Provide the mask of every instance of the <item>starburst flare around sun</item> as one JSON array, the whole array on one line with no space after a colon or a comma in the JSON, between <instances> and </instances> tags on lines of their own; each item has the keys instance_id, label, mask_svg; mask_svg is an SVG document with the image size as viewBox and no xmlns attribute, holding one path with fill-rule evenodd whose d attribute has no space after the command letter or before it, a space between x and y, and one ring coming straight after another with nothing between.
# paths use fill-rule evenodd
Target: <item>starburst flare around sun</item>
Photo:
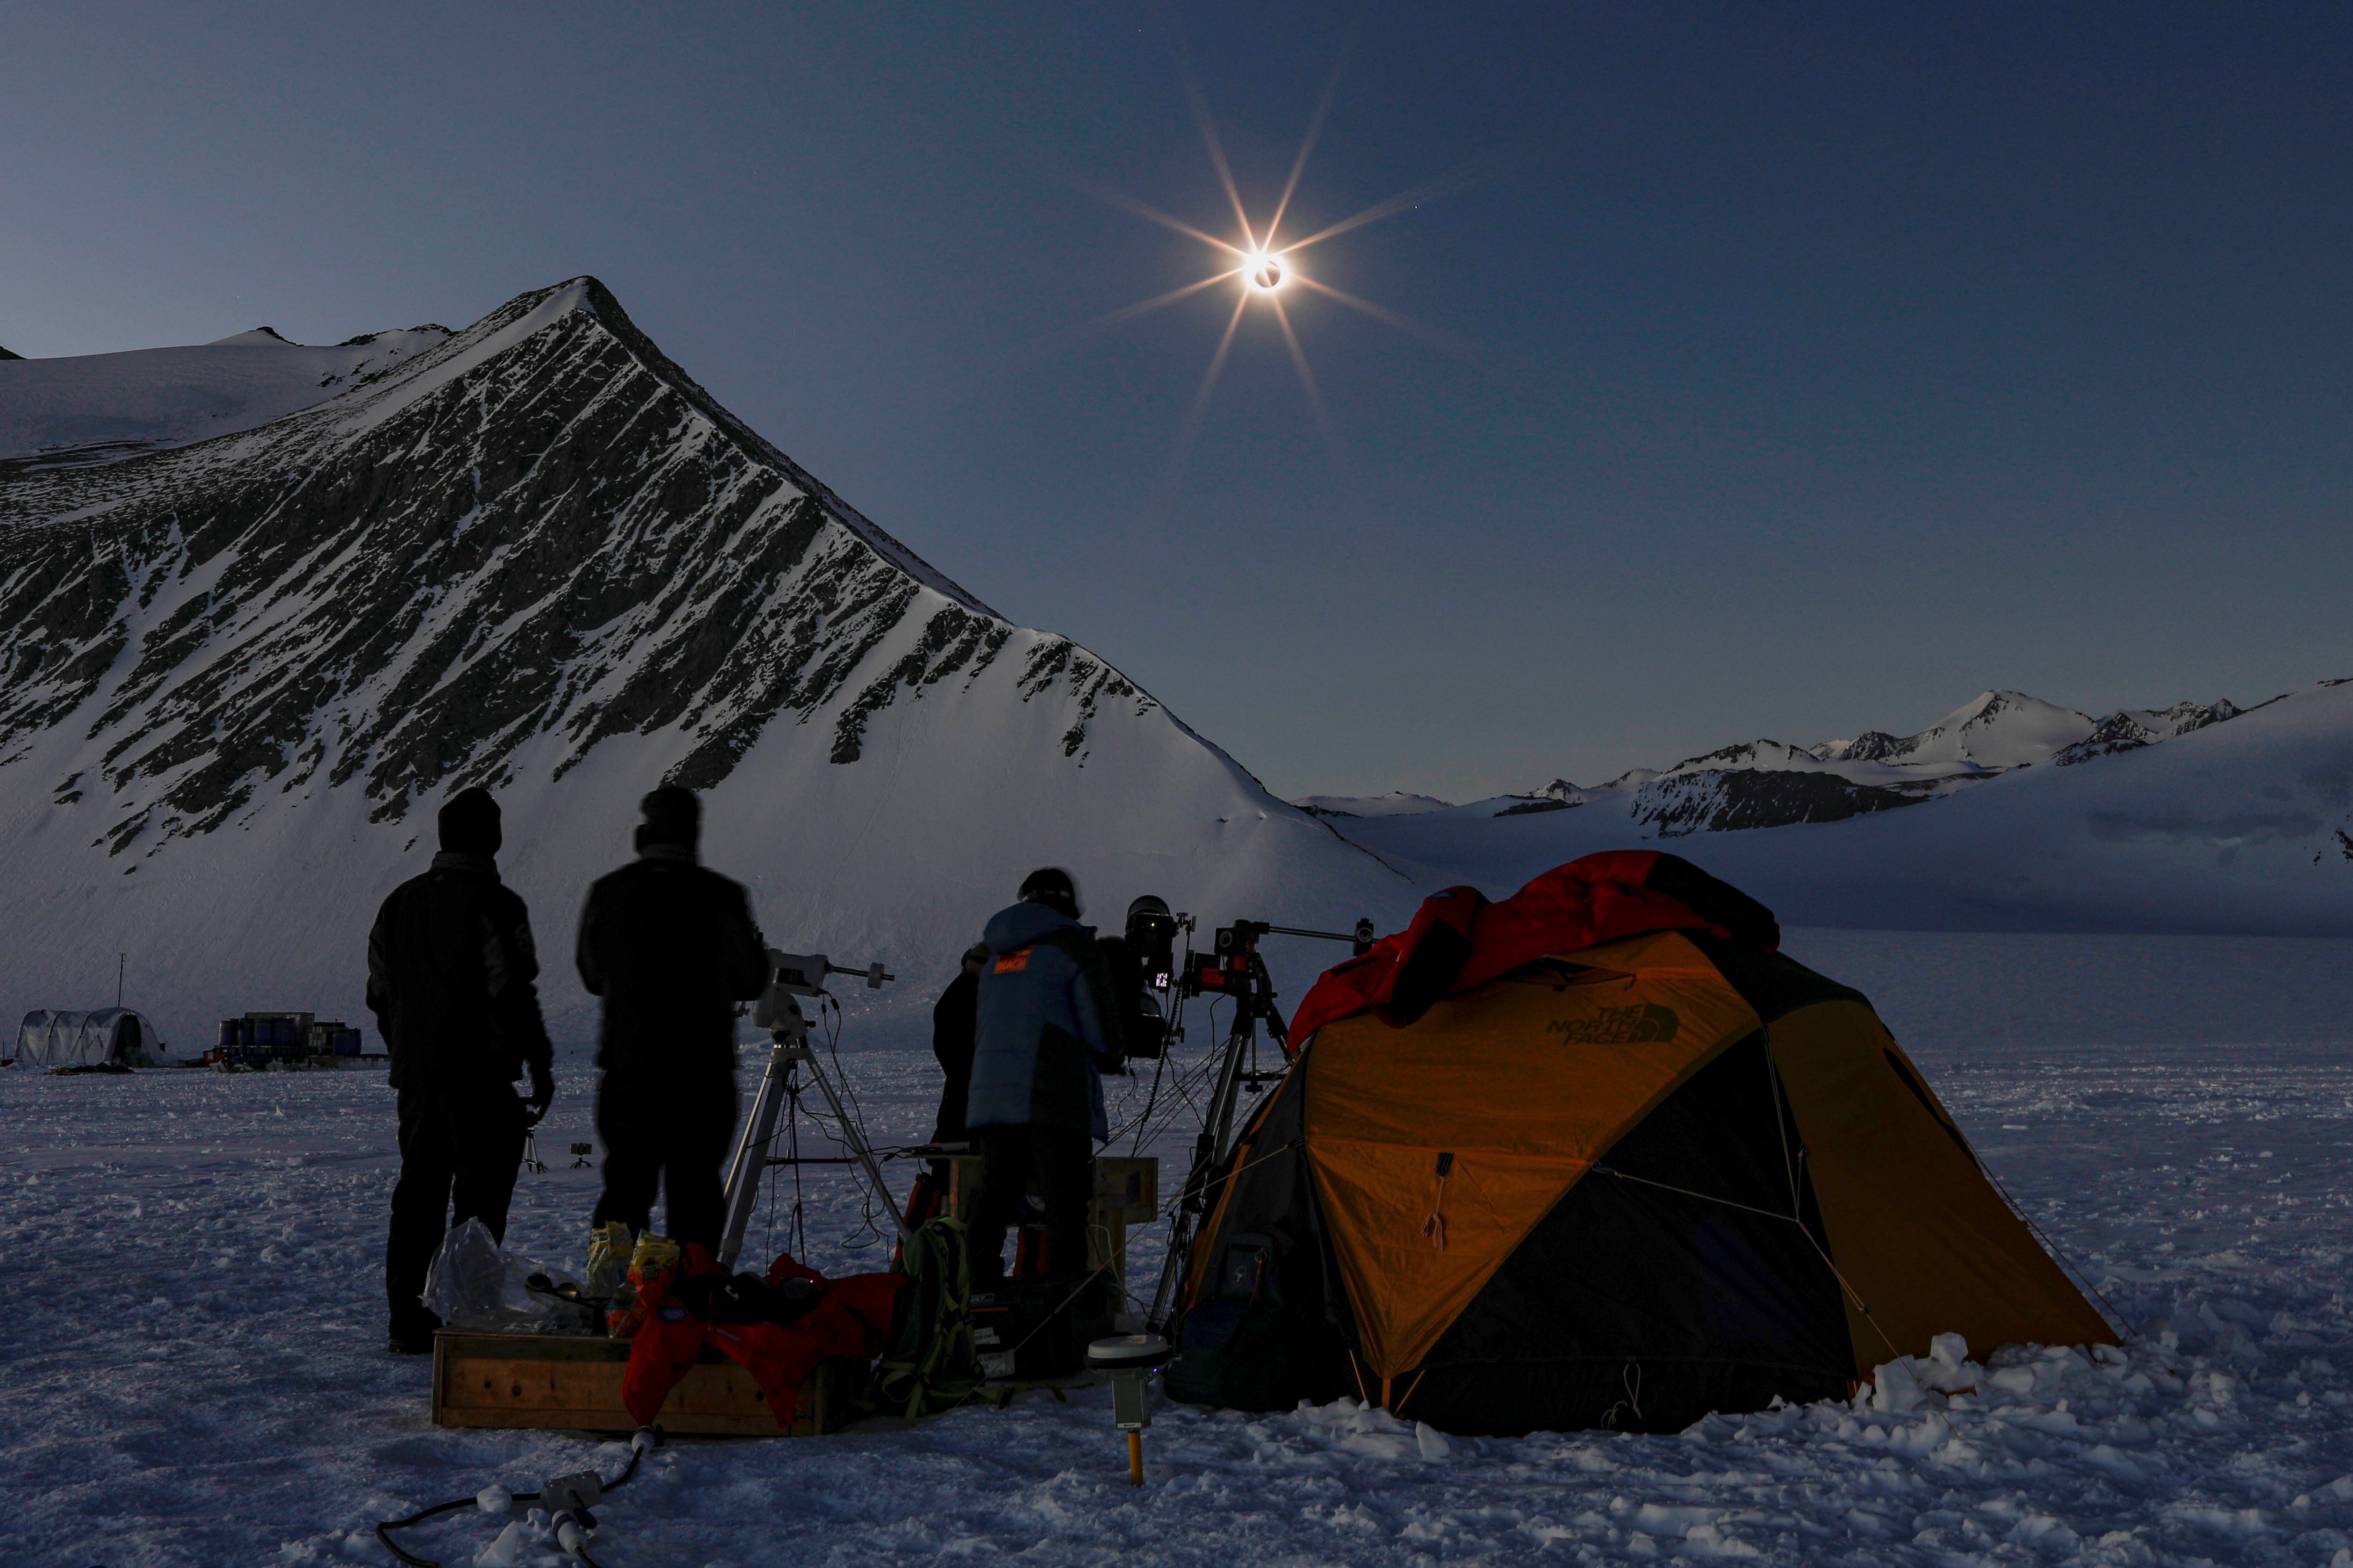
<instances>
[{"instance_id":1,"label":"starburst flare around sun","mask_svg":"<svg viewBox=\"0 0 2353 1568\"><path fill-rule=\"evenodd\" d=\"M1113 187L1081 178L1071 182L1088 194L1209 247L1215 270L1204 278L1054 333L1050 341L1066 342L1109 329L1225 285L1234 286L1235 300L1182 422L1170 458L1169 484L1173 488L1186 462L1239 334L1255 309L1271 319L1287 350L1306 403L1336 465L1343 457L1339 433L1306 354L1286 296L1303 289L1424 339L1452 353L1465 353L1469 346L1457 338L1314 277L1299 260L1302 253L1325 241L1395 215L1461 184L1482 167L1475 163L1406 190L1296 239L1282 239L1282 229L1310 158L1333 107L1338 79L1336 70L1306 129L1283 185L1262 227L1250 217L1204 98L1188 80L1186 90L1211 165L1233 216L1235 237L1225 239Z\"/></svg>"}]
</instances>

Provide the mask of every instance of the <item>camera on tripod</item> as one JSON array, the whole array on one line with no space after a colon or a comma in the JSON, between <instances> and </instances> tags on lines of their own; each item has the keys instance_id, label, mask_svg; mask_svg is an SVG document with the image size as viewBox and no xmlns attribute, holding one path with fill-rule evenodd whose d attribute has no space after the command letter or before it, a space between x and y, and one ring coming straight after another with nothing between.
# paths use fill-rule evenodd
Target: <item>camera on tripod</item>
<instances>
[{"instance_id":1,"label":"camera on tripod","mask_svg":"<svg viewBox=\"0 0 2353 1568\"><path fill-rule=\"evenodd\" d=\"M862 977L871 990L896 978L878 961L862 969L836 965L824 954L794 954L769 948L766 953L769 980L752 1014L755 1026L769 1032L773 1044L765 1070L740 1132L724 1185L724 1226L716 1258L731 1267L741 1250L763 1179L771 1165L852 1164L860 1167L904 1241L910 1233L905 1220L893 1202L852 1100L848 1103L809 1043L811 1018L800 1009L800 998L828 995L823 984L829 974ZM808 1085L818 1090L830 1112L834 1136L847 1151L846 1155L803 1158L797 1152L779 1158L771 1152L780 1119L800 1115L799 1096Z\"/></svg>"},{"instance_id":2,"label":"camera on tripod","mask_svg":"<svg viewBox=\"0 0 2353 1568\"><path fill-rule=\"evenodd\" d=\"M1248 994L1253 974L1264 974L1262 963L1258 960L1257 944L1260 939L1275 928L1265 922L1238 921L1232 925L1215 929L1212 952L1191 952L1179 983L1179 994L1191 998L1208 992L1227 994Z\"/></svg>"},{"instance_id":3,"label":"camera on tripod","mask_svg":"<svg viewBox=\"0 0 2353 1568\"><path fill-rule=\"evenodd\" d=\"M1175 946L1179 929L1179 916L1155 910L1139 910L1130 915L1127 931L1147 989L1166 991L1171 984L1176 973Z\"/></svg>"}]
</instances>

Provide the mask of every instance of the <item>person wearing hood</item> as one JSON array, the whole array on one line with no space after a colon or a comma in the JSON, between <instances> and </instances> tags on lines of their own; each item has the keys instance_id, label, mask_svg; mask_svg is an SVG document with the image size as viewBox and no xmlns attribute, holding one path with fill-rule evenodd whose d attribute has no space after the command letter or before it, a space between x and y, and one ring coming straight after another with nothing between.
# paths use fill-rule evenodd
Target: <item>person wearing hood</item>
<instances>
[{"instance_id":1,"label":"person wearing hood","mask_svg":"<svg viewBox=\"0 0 2353 1568\"><path fill-rule=\"evenodd\" d=\"M768 981L766 949L743 886L699 864L700 802L691 790L669 784L645 796L634 840L639 858L593 884L579 926L575 962L585 987L602 1000L596 1128L605 1148L604 1187L591 1223L623 1222L639 1236L648 1229L658 1188L664 1197L669 1237L717 1249L725 1223L722 1166L739 1109L734 1072L736 1004L758 998Z\"/></svg>"},{"instance_id":2,"label":"person wearing hood","mask_svg":"<svg viewBox=\"0 0 2353 1568\"><path fill-rule=\"evenodd\" d=\"M982 1179L971 1222L971 1268L976 1286L1001 1279L1004 1234L1017 1217L1033 1173L1046 1202L1046 1272L1066 1278L1084 1272L1093 1148L1109 1135L1100 1074L1118 1062L1117 1006L1111 973L1091 928L1081 924L1076 886L1068 872L1050 867L1032 873L1020 887L1019 901L991 918L982 935L989 954L979 975L972 1075L965 1118L969 1137L983 1156Z\"/></svg>"},{"instance_id":3,"label":"person wearing hood","mask_svg":"<svg viewBox=\"0 0 2353 1568\"><path fill-rule=\"evenodd\" d=\"M398 1354L429 1352L439 1320L420 1300L433 1258L448 1228L479 1217L494 1238L502 1241L527 1131L544 1115L553 1098L552 1049L536 998L537 962L525 904L500 880L494 858L502 843L501 812L491 794L478 787L462 791L442 806L438 822L440 848L425 872L401 884L385 900L369 935L366 997L390 1055L389 1084L396 1092L401 1172L394 1191L385 1269L392 1350ZM527 1068L532 1085L528 1101L518 1099L512 1085Z\"/></svg>"}]
</instances>

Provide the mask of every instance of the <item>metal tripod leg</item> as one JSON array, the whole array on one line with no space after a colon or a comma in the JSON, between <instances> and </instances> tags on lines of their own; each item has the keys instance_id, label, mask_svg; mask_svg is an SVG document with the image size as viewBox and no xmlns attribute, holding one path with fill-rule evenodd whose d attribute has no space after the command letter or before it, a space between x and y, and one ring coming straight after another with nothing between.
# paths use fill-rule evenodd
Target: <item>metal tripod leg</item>
<instances>
[{"instance_id":1,"label":"metal tripod leg","mask_svg":"<svg viewBox=\"0 0 2353 1568\"><path fill-rule=\"evenodd\" d=\"M725 1186L725 1224L717 1259L723 1268L731 1268L740 1253L766 1167L768 1151L787 1099L786 1081L793 1063L807 1054L803 1037L807 1026L795 1008L791 1020L800 1026L797 1031L789 1024L775 1031L773 1046L761 1082L731 1163Z\"/></svg>"},{"instance_id":2,"label":"metal tripod leg","mask_svg":"<svg viewBox=\"0 0 2353 1568\"><path fill-rule=\"evenodd\" d=\"M717 1259L723 1268L732 1269L741 1251L768 1162L768 1152L789 1099L787 1081L796 1068L802 1068L823 1095L834 1117L843 1144L864 1171L881 1202L886 1206L903 1244L912 1236L903 1215L893 1202L878 1161L857 1132L841 1100L807 1041L808 1023L788 998L789 1012L773 1031L775 1045L729 1169L725 1191L725 1226Z\"/></svg>"},{"instance_id":3,"label":"metal tripod leg","mask_svg":"<svg viewBox=\"0 0 2353 1568\"><path fill-rule=\"evenodd\" d=\"M912 1239L912 1232L897 1205L893 1202L878 1162L855 1128L842 1102L818 1060L803 1042L794 1048L793 1056L808 1065L809 1075L828 1103L841 1134L841 1141L865 1171L879 1199L884 1204L903 1245Z\"/></svg>"},{"instance_id":4,"label":"metal tripod leg","mask_svg":"<svg viewBox=\"0 0 2353 1568\"><path fill-rule=\"evenodd\" d=\"M1171 1233L1147 1325L1154 1333L1165 1332L1175 1289L1189 1264L1198 1220L1207 1212L1207 1188L1209 1175L1223 1154L1240 1085L1245 1052L1255 1033L1244 1017L1223 1045L1225 1054L1202 1132L1197 1138L1194 1162L1176 1215L1171 1219Z\"/></svg>"}]
</instances>

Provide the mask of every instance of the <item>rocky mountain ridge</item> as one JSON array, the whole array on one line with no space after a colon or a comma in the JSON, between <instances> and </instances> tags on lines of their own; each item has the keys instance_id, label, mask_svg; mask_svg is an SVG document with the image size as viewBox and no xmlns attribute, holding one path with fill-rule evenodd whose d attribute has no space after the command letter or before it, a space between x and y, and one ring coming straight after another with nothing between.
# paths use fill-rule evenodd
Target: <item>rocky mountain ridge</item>
<instances>
[{"instance_id":1,"label":"rocky mountain ridge","mask_svg":"<svg viewBox=\"0 0 2353 1568\"><path fill-rule=\"evenodd\" d=\"M723 408L643 335L599 282L579 279L522 295L466 330L351 374L323 400L248 430L108 463L33 464L0 475L0 867L50 922L0 963L0 984L63 1005L40 977L70 970L86 949L168 951L180 984L209 994L242 974L309 988L348 966L374 899L431 851L431 810L457 788L484 784L508 803L512 874L562 910L623 845L637 795L666 779L707 792L717 837L802 946L832 940L888 959L956 952L1030 863L1059 861L1093 878L1158 878L1164 897L1328 917L1405 892L1401 879L1259 785L1110 664L1065 638L1016 626L934 569ZM237 888L233 917L199 911ZM244 355L308 352L231 344Z\"/></svg>"},{"instance_id":2,"label":"rocky mountain ridge","mask_svg":"<svg viewBox=\"0 0 2353 1568\"><path fill-rule=\"evenodd\" d=\"M1601 798L1630 796L1633 820L1664 837L1830 821L1923 803L2037 763L2069 766L2149 745L2235 717L2243 710L2226 699L2210 704L2182 701L2160 710L2121 710L2102 720L2017 691L1990 689L1921 731L1901 736L1876 731L1803 747L1768 739L1736 743L1655 770L1636 769L1601 784L1586 786L1560 778L1527 795L1495 803L1491 815L1512 816L1566 809Z\"/></svg>"}]
</instances>

